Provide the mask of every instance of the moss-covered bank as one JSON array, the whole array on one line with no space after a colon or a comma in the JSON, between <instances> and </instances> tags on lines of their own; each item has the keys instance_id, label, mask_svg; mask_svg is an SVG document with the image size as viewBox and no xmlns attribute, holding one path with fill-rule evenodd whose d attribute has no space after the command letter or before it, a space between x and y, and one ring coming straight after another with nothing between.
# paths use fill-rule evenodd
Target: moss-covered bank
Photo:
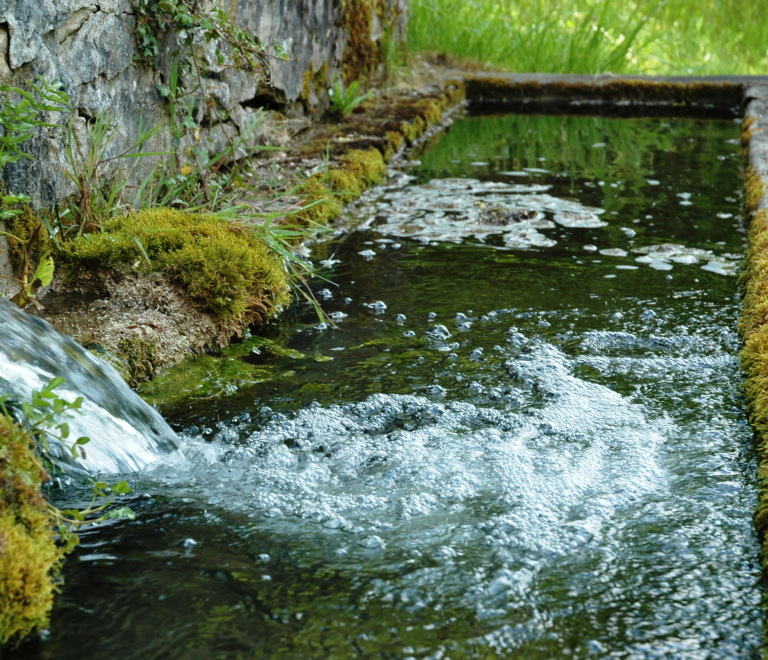
<instances>
[{"instance_id":1,"label":"moss-covered bank","mask_svg":"<svg viewBox=\"0 0 768 660\"><path fill-rule=\"evenodd\" d=\"M337 122L320 123L291 150L287 164L304 162L310 159L325 158L328 162L324 172L313 175L301 185L299 195L306 209L298 214L299 220L306 223L326 224L339 215L343 204L353 200L369 187L381 182L386 172L386 164L405 147L412 144L431 128L441 126L446 112L465 98L464 84L458 81L451 81L427 87L419 91L411 90L388 91Z\"/></svg>"},{"instance_id":2,"label":"moss-covered bank","mask_svg":"<svg viewBox=\"0 0 768 660\"><path fill-rule=\"evenodd\" d=\"M0 645L20 640L27 635L46 626L51 608L63 552L56 544L52 523L40 490L42 483L49 478L35 456L31 438L18 426L0 413Z\"/></svg>"},{"instance_id":3,"label":"moss-covered bank","mask_svg":"<svg viewBox=\"0 0 768 660\"><path fill-rule=\"evenodd\" d=\"M153 209L138 212L126 217L105 221L99 233L85 234L63 244L61 254L75 278L81 269L108 266L124 269L166 272L170 279L182 285L190 298L199 303L224 326L240 332L248 325L266 320L290 301L287 276L278 257L272 254L264 242L254 237L244 225L209 215L197 215L170 209Z\"/></svg>"}]
</instances>

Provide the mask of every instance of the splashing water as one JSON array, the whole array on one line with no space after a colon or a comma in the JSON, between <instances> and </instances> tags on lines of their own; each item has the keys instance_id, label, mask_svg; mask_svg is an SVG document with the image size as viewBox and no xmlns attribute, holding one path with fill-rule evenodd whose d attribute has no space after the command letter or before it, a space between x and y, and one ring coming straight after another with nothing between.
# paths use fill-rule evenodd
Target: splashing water
<instances>
[{"instance_id":1,"label":"splashing water","mask_svg":"<svg viewBox=\"0 0 768 660\"><path fill-rule=\"evenodd\" d=\"M86 457L77 460L80 467L93 472L101 471L120 472L140 469L176 447L176 435L157 412L138 397L115 370L94 357L73 341L59 334L45 322L26 314L6 300L0 300L0 392L14 394L21 400L28 400L33 389L40 389L54 377L66 377L66 383L56 390L69 402L80 396L84 397L82 415L74 415L69 423L73 437L86 436L92 441L86 446Z\"/></svg>"}]
</instances>

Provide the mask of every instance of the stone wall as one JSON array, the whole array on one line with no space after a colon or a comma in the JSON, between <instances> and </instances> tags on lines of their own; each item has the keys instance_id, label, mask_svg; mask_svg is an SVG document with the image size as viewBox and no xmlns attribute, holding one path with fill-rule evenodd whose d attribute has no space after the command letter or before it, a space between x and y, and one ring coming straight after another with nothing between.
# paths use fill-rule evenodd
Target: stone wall
<instances>
[{"instance_id":1,"label":"stone wall","mask_svg":"<svg viewBox=\"0 0 768 660\"><path fill-rule=\"evenodd\" d=\"M135 18L131 0L0 0L0 81L20 86L39 75L50 81L60 79L72 98L74 147L79 158L83 158L88 148L86 121L104 111L110 111L119 130L108 153L118 154L135 142L141 121L157 125L168 120L168 108L156 85L166 83L178 44L172 37L165 40L155 68L136 62ZM382 17L393 22L393 38L404 39L409 0L226 0L226 8L235 7L236 23L247 28L266 45L281 44L292 59L272 62L272 86L261 85L253 75L212 66L204 81L216 103L230 118L229 131L241 130L257 107L266 107L290 117L317 116L328 106L326 87L343 69L343 59L355 60L350 50L362 43L381 51ZM48 128L24 146L35 160L21 160L0 174L8 191L30 194L35 205L49 208L75 191L61 169L67 166L62 129ZM171 141L166 132L151 145L152 150L169 150ZM52 112L47 120L65 127L70 118ZM351 25L363 25L362 34L349 34ZM213 51L201 42L200 51Z\"/></svg>"}]
</instances>

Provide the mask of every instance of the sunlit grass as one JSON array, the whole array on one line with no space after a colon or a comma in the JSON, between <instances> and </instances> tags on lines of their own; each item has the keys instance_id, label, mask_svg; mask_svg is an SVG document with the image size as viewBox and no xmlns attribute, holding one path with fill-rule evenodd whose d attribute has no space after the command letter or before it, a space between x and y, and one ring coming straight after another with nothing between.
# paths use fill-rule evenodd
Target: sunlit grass
<instances>
[{"instance_id":1,"label":"sunlit grass","mask_svg":"<svg viewBox=\"0 0 768 660\"><path fill-rule=\"evenodd\" d=\"M768 74L768 38L764 29L768 8L768 0L746 3L718 0L634 0L630 2L614 0L432 0L412 0L408 37L410 50L444 53L493 67L520 72L596 73L695 74Z\"/></svg>"}]
</instances>

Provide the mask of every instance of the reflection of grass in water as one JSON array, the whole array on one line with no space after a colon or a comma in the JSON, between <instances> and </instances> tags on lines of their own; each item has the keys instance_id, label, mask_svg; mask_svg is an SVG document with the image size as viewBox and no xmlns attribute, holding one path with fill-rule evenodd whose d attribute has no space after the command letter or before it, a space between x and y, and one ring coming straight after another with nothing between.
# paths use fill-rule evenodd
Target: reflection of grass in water
<instances>
[{"instance_id":1,"label":"reflection of grass in water","mask_svg":"<svg viewBox=\"0 0 768 660\"><path fill-rule=\"evenodd\" d=\"M712 122L666 122L662 120L612 119L564 116L519 116L471 117L457 121L443 138L422 156L422 169L425 177L442 176L472 176L471 162L488 162L492 170L498 172L528 168L543 168L555 173L577 173L580 178L603 180L638 179L653 175L654 161L661 154L678 151L689 137L694 137L698 143L714 143L722 139L722 127ZM522 183L527 179L510 179ZM729 171L733 169L732 163L727 163Z\"/></svg>"},{"instance_id":2,"label":"reflection of grass in water","mask_svg":"<svg viewBox=\"0 0 768 660\"><path fill-rule=\"evenodd\" d=\"M768 10L768 0L745 3L734 3L717 0L679 0L663 3L658 0L634 0L626 2L609 0L412 0L410 9L409 44L413 50L442 52L514 71L534 72L588 73L611 72L670 74L760 74L768 69L768 52L765 45L764 18Z\"/></svg>"}]
</instances>

